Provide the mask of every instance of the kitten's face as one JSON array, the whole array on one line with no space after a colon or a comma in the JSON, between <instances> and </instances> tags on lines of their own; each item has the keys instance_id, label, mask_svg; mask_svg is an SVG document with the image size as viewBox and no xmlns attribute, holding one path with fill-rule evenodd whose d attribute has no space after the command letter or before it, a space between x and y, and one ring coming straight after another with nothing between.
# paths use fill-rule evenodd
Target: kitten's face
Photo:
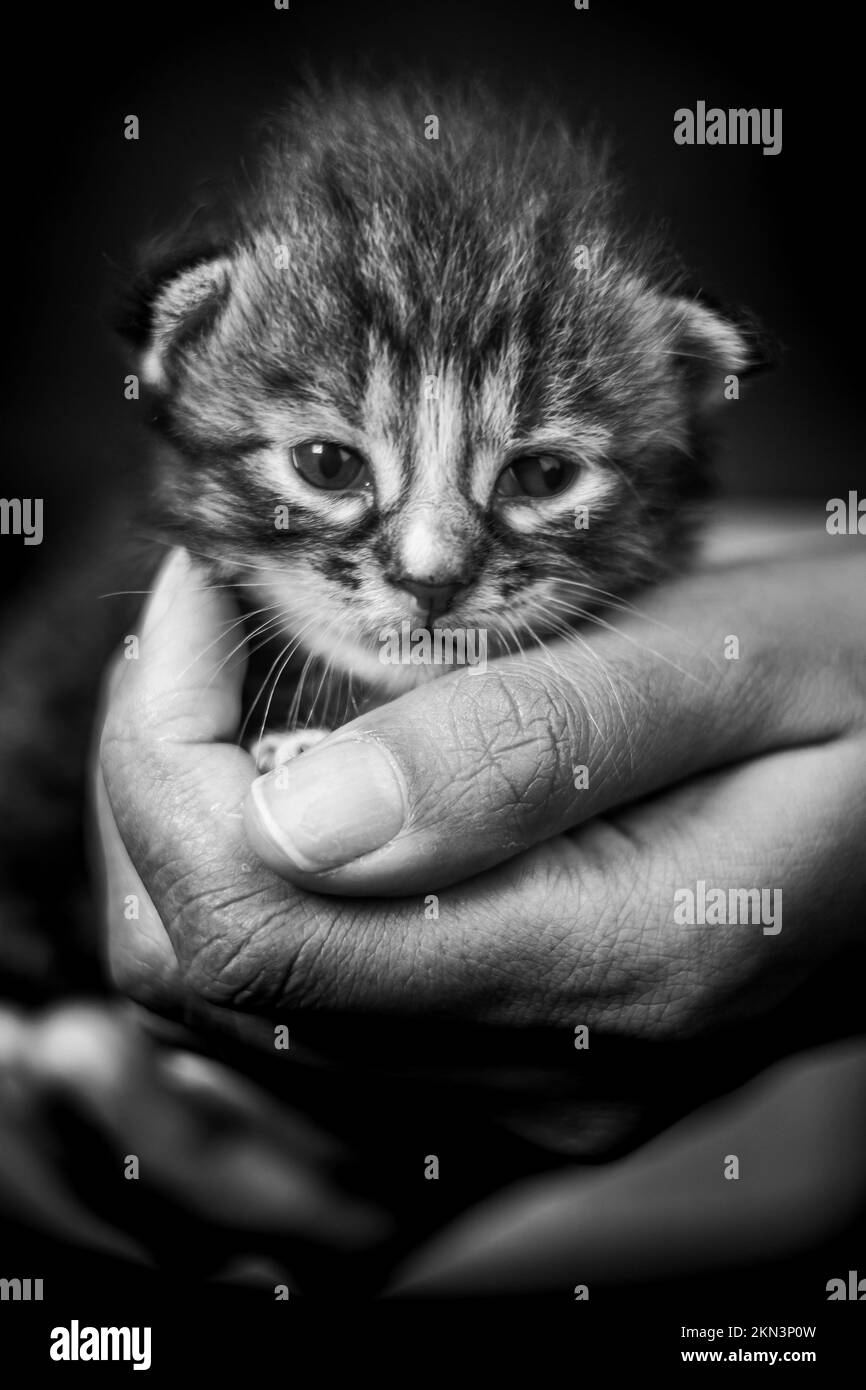
<instances>
[{"instance_id":1,"label":"kitten's face","mask_svg":"<svg viewBox=\"0 0 866 1390\"><path fill-rule=\"evenodd\" d=\"M490 655L562 629L600 596L653 577L676 560L681 509L698 475L707 399L723 399L724 375L745 365L744 345L736 329L709 310L656 289L631 249L616 244L590 164L572 154L573 186L562 189L563 169L512 172L500 149L485 148L483 128L439 149L386 109L369 112L362 136L350 123L275 176L243 213L240 233L222 254L172 278L156 298L144 375L162 396L162 415L175 453L163 474L164 497L192 546L258 585L262 604L277 605L287 631L340 666L384 685L421 679L431 670L382 666L381 633L411 625L486 630ZM372 148L367 144L377 119L384 123Z\"/></svg>"}]
</instances>

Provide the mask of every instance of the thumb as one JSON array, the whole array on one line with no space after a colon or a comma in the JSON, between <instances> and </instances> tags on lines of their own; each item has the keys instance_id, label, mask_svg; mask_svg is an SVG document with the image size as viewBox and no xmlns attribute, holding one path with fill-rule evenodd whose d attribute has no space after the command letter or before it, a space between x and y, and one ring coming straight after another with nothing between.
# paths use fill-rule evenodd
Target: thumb
<instances>
[{"instance_id":1,"label":"thumb","mask_svg":"<svg viewBox=\"0 0 866 1390\"><path fill-rule=\"evenodd\" d=\"M459 673L434 680L359 718L286 766L255 781L244 808L248 835L258 854L271 868L304 889L338 894L396 895L447 887L600 814L698 773L778 748L832 735L827 701L809 697L814 664L787 659L785 699L780 701L771 618L778 601L756 611L747 574L741 590L720 595L715 575L693 577L652 600L652 607L584 637L576 635L541 652L491 662L485 673ZM750 661L722 661L723 634L740 631ZM790 583L782 566L765 587Z\"/></svg>"}]
</instances>

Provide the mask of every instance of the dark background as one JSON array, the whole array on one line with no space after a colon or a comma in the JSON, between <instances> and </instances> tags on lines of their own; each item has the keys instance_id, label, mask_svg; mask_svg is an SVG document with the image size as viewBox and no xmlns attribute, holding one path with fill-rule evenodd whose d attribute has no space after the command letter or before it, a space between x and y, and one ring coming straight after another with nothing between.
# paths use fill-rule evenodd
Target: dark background
<instances>
[{"instance_id":1,"label":"dark background","mask_svg":"<svg viewBox=\"0 0 866 1390\"><path fill-rule=\"evenodd\" d=\"M728 407L720 471L730 492L828 498L856 486L862 450L854 416L859 395L863 241L851 201L858 165L854 103L858 47L843 8L719 0L699 5L671 0L592 0L589 11L576 11L571 0L443 0L415 6L400 0L291 0L290 11L276 11L271 0L228 4L150 1L98 13L76 7L29 10L20 20L4 89L4 173L8 194L4 296L9 350L2 495L46 498L45 554L83 529L96 497L136 476L141 466L140 406L123 400L124 353L107 324L116 279L141 237L188 211L202 182L218 177L242 155L257 117L283 100L306 63L318 70L373 62L381 71L496 75L506 92L535 85L557 98L576 121L597 114L614 135L638 206L671 224L677 244L702 285L728 303L749 305L784 345L780 368ZM680 147L673 142L673 111L700 99L709 105L783 107L783 149L778 156L764 156L759 147ZM6 537L1 548L12 579L40 565L39 551ZM142 120L138 143L123 139L123 117L131 112Z\"/></svg>"},{"instance_id":2,"label":"dark background","mask_svg":"<svg viewBox=\"0 0 866 1390\"><path fill-rule=\"evenodd\" d=\"M108 326L114 285L139 238L185 214L200 187L238 160L259 115L279 104L303 68L376 62L382 71L495 76L506 90L541 86L578 120L594 113L614 133L639 207L671 223L676 243L703 286L725 302L750 306L783 346L780 367L728 407L720 471L727 492L785 499L813 497L822 515L824 500L865 482L857 417L861 393L862 229L853 208L862 159L855 102L862 85L859 44L845 8L736 0L703 4L664 0L591 0L588 12L575 12L572 0L435 0L291 0L290 11L275 11L272 0L227 4L159 1L92 11L58 6L21 13L8 37L4 109L6 406L2 496L45 498L45 539L41 548L0 537L4 598L11 603L90 544L98 505L107 493L132 497L146 449L138 405L123 400L123 375L133 367ZM757 147L678 147L673 140L673 110L702 100L709 105L783 108L783 153L767 158ZM682 1222L696 1244L715 1241L705 1196L672 1157L670 1171L641 1194L640 1211L659 1217L658 1247L670 1244L670 1216L660 1197L683 1195ZM812 1132L822 1153L848 1152L831 1115L823 1131L815 1104L798 1093L761 1160L784 1171L784 1152L797 1153ZM808 1274L792 1267L791 1277L815 1305L824 1276L845 1272L861 1248L850 1235L843 1250L827 1252ZM829 1170L815 1160L816 1181L793 1187L782 1217L793 1222L823 1198ZM755 1272L752 1310L767 1307L778 1270ZM142 120L138 143L123 139L123 118L133 112Z\"/></svg>"}]
</instances>

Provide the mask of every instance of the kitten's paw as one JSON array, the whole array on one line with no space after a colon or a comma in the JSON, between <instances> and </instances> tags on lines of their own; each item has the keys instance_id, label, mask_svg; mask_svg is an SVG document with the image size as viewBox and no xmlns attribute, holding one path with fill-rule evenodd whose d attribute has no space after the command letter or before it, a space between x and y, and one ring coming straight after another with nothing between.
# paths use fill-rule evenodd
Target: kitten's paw
<instances>
[{"instance_id":1,"label":"kitten's paw","mask_svg":"<svg viewBox=\"0 0 866 1390\"><path fill-rule=\"evenodd\" d=\"M330 731L323 729L306 729L287 733L270 733L253 743L249 750L254 758L259 774L264 774L288 763L296 757L309 750L327 736Z\"/></svg>"}]
</instances>

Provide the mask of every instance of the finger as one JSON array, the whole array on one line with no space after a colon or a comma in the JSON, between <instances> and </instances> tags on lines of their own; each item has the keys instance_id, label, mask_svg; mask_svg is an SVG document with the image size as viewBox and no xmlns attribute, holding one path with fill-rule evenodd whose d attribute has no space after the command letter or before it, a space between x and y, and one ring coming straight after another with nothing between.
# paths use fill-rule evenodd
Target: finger
<instances>
[{"instance_id":1,"label":"finger","mask_svg":"<svg viewBox=\"0 0 866 1390\"><path fill-rule=\"evenodd\" d=\"M863 746L854 740L780 752L697 779L539 845L470 881L425 898L395 901L390 913L361 915L350 899L324 923L315 918L293 955L300 961L284 980L284 1004L340 1010L440 1019L467 1018L475 1024L564 1030L564 1037L580 1023L615 1036L664 1040L706 1031L733 1009L739 1018L755 1014L840 949L857 925L856 907L866 889L860 830L866 810ZM744 893L748 920L739 925L680 925L675 914L681 889L698 897L700 881L726 895Z\"/></svg>"},{"instance_id":2,"label":"finger","mask_svg":"<svg viewBox=\"0 0 866 1390\"><path fill-rule=\"evenodd\" d=\"M91 790L95 828L92 856L100 879L106 937L105 948L108 969L115 986L141 1006L140 1023L154 1037L181 1042L187 1040L186 1028L167 1022L168 1016L191 1026L201 1026L227 1033L249 1045L272 1052L274 1043L273 1027L265 1021L220 1008L213 1008L187 991L176 952L156 908L121 837L106 791L102 763L95 757L91 773ZM124 670L121 661L109 672L106 683L110 701L116 693Z\"/></svg>"},{"instance_id":3,"label":"finger","mask_svg":"<svg viewBox=\"0 0 866 1390\"><path fill-rule=\"evenodd\" d=\"M305 1118L276 1104L267 1094L211 1060L185 1052L174 1052L162 1061L160 1069L183 1108L205 1120L193 1146L188 1144L183 1157L183 1193L192 1205L218 1215L222 1223L256 1230L282 1229L337 1248L350 1248L386 1238L391 1225L383 1212L345 1191L329 1175L344 1152L340 1144Z\"/></svg>"},{"instance_id":4,"label":"finger","mask_svg":"<svg viewBox=\"0 0 866 1390\"><path fill-rule=\"evenodd\" d=\"M240 721L242 688L246 662L243 643L238 640L238 614L224 589L211 587L184 551L174 551L160 572L144 614L137 659L126 661L108 700L100 742L100 756L107 795L124 844L137 837L136 803L147 801L147 790L164 794L174 774L186 785L209 784L213 792L211 812L216 819L238 807L253 768L252 759L235 745ZM230 795L238 789L237 805L215 799L220 792Z\"/></svg>"},{"instance_id":5,"label":"finger","mask_svg":"<svg viewBox=\"0 0 866 1390\"><path fill-rule=\"evenodd\" d=\"M138 660L128 661L109 699L100 741L100 762L108 806L103 809L103 824L109 811L125 852L145 887L156 916L168 932L175 954L183 945L186 959L199 945L174 936L181 907L210 883L214 895L243 899L273 885L272 876L254 862L243 833L241 805L256 772L252 758L234 743L239 725L244 662L237 646L236 613L224 590L210 588L183 551L175 551L162 569L144 616ZM122 964L140 947L161 970L168 960L155 942L158 932L149 912L146 929L123 950ZM113 882L122 884L126 861L114 859Z\"/></svg>"},{"instance_id":6,"label":"finger","mask_svg":"<svg viewBox=\"0 0 866 1390\"><path fill-rule=\"evenodd\" d=\"M162 1057L119 1010L70 1004L37 1019L20 1071L32 1094L48 1098L61 1095L74 1114L87 1117L108 1144L102 1156L109 1169L114 1158L118 1178L134 1159L136 1183L226 1227L263 1231L278 1230L346 1248L380 1238L386 1226L377 1210L341 1192L329 1179L326 1164L336 1156L336 1146L303 1119L285 1113L263 1093L208 1060L174 1052ZM136 1193L119 1182L105 1191L110 1206L112 1193L121 1198L111 1206L114 1219L123 1223L123 1198ZM91 1174L94 1189L104 1189L106 1172Z\"/></svg>"},{"instance_id":7,"label":"finger","mask_svg":"<svg viewBox=\"0 0 866 1390\"><path fill-rule=\"evenodd\" d=\"M670 862L669 823L652 821L654 811L669 809L668 797L657 798L633 833L641 854L630 845L623 865L621 839L598 821L573 836L557 836L449 893L444 891L430 913L421 899L398 902L387 915L362 913L350 899L340 908L318 895L300 894L261 866L244 861L245 841L238 820L209 813L208 800L248 789L254 776L251 759L222 743L206 746L163 736L156 720L135 741L136 797L128 797L122 777L129 765L122 756L111 768L120 785L115 807L119 828L177 952L188 988L212 1004L265 1010L347 1008L404 1012L424 1009L469 1012L479 1019L547 1019L551 987L564 1008L573 1008L575 979L584 977L597 989L599 955L605 965L605 942L595 939L596 922L615 944L621 919L647 927L642 912L629 911L630 894L642 905L634 871L660 873ZM809 844L814 818L804 809L805 832L791 826L792 842ZM713 836L730 845L730 823L713 824ZM793 696L781 704L798 734L804 721L790 714ZM731 760L742 753L738 724L731 738ZM647 987L643 971L627 975L639 992ZM646 892L647 910L660 907L654 892ZM728 805L728 819L738 826L744 818ZM106 765L106 781L113 804L112 778ZM709 838L706 863L715 863ZM744 710L741 725L756 722ZM823 776L820 760L812 776Z\"/></svg>"},{"instance_id":8,"label":"finger","mask_svg":"<svg viewBox=\"0 0 866 1390\"><path fill-rule=\"evenodd\" d=\"M832 644L847 611L858 632L865 626L852 598L863 569L822 564L810 586L797 571L803 601L790 605L790 568L786 563L741 570L720 588L717 575L694 576L647 598L642 616L628 615L586 636L576 635L546 652L491 663L485 673L465 673L434 680L356 720L289 764L255 781L245 808L247 832L259 857L284 878L316 892L380 895L432 890L461 880L592 817L686 777L778 747L831 737L851 714L827 693L826 671L839 661ZM739 658L724 659L730 635L737 637Z\"/></svg>"},{"instance_id":9,"label":"finger","mask_svg":"<svg viewBox=\"0 0 866 1390\"><path fill-rule=\"evenodd\" d=\"M245 657L236 635L237 613L225 590L210 587L184 551L175 551L164 564L144 613L138 658L128 661L109 698L100 741L100 756L105 788L118 830L138 869L142 868L133 848L158 819L157 807L177 788L180 795L201 791L211 794L204 829L233 815L239 819L239 808L253 772L252 759L234 744L239 725ZM162 835L153 860L159 865L174 857L171 842Z\"/></svg>"},{"instance_id":10,"label":"finger","mask_svg":"<svg viewBox=\"0 0 866 1390\"><path fill-rule=\"evenodd\" d=\"M235 739L239 722L241 693L246 660L243 644L238 644L237 609L225 588L211 586L205 572L193 563L186 551L178 549L170 553L158 575L142 621L137 659L126 661L122 677L116 684L111 710L118 718L112 721L112 733L120 737L129 731L122 721L139 722L147 729L157 729L161 739L204 743Z\"/></svg>"},{"instance_id":11,"label":"finger","mask_svg":"<svg viewBox=\"0 0 866 1390\"><path fill-rule=\"evenodd\" d=\"M117 1257L141 1261L144 1250L133 1242L128 1233L117 1230L79 1200L72 1189L63 1155L58 1152L55 1134L43 1111L44 1089L40 1081L34 1084L31 1064L40 1023L4 1007L0 1009L0 1129L4 1138L0 1148L0 1210L14 1213L16 1220L74 1245L105 1250Z\"/></svg>"},{"instance_id":12,"label":"finger","mask_svg":"<svg viewBox=\"0 0 866 1390\"><path fill-rule=\"evenodd\" d=\"M187 1026L225 1033L246 1044L271 1053L274 1047L273 1025L263 1020L206 1004L187 990L175 949L150 896L141 879L120 836L106 792L101 766L97 764L93 778L93 796L97 827L94 856L102 867L106 963L114 985L142 1008L137 1016L142 1027L154 1038L181 1043L190 1041Z\"/></svg>"},{"instance_id":13,"label":"finger","mask_svg":"<svg viewBox=\"0 0 866 1390\"><path fill-rule=\"evenodd\" d=\"M101 766L96 763L93 776L93 796L96 825L95 856L101 869L102 889L100 896L103 903L107 937L105 945L109 972L115 985L139 1003L161 1011L176 1009L183 1005L184 993L176 956L155 907L131 860L119 833L108 798Z\"/></svg>"}]
</instances>

